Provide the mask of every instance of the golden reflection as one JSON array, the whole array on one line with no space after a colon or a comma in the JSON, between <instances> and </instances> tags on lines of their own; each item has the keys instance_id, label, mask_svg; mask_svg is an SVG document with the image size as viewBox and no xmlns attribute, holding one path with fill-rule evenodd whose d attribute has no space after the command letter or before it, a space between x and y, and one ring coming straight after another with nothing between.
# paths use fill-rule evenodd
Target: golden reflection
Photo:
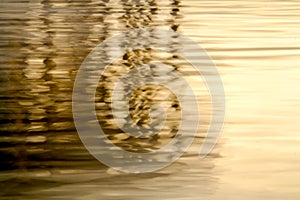
<instances>
[{"instance_id":1,"label":"golden reflection","mask_svg":"<svg viewBox=\"0 0 300 200\"><path fill-rule=\"evenodd\" d=\"M52 0L30 0L26 1L2 0L0 7L0 134L0 167L1 195L6 199L80 198L87 199L185 199L275 199L299 199L300 170L300 122L300 67L300 40L299 35L300 1L257 0L251 1L181 0L123 0L117 1L99 0L76 1ZM211 112L210 97L203 81L194 75L191 66L182 63L176 52L180 45L175 42L171 45L174 51L172 55L156 52L159 60L171 65L169 61L173 59L172 69L183 73L198 95L201 121L199 132L194 144L178 162L158 172L139 175L121 174L105 167L90 156L81 143L74 126L72 112L72 89L77 71L86 56L95 46L116 33L135 28L166 27L187 35L199 43L211 56L221 75L226 93L226 120L221 139L211 155L202 160L198 159L199 147L209 125ZM108 103L110 99L109 90L117 76L141 63L148 63L154 55L149 49L144 52L127 52L119 62L119 67L101 78L104 82L99 85L96 107L102 108L97 112L99 119L107 119L103 123L110 129L113 141L131 150L150 150L165 142L156 138L138 143L133 143L111 123L111 113L105 112L111 108ZM170 129L176 128L178 118L170 119ZM135 118L146 117L145 113L132 112ZM170 105L175 105L175 98L171 98ZM109 56L104 50L102 57ZM133 99L132 104L140 105Z\"/></svg>"}]
</instances>

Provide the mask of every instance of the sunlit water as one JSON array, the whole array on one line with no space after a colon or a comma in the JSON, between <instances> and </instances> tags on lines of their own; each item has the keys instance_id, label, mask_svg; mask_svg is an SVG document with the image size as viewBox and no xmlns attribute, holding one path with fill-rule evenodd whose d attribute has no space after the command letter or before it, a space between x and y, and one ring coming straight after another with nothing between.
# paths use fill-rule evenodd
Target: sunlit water
<instances>
[{"instance_id":1,"label":"sunlit water","mask_svg":"<svg viewBox=\"0 0 300 200\"><path fill-rule=\"evenodd\" d=\"M300 1L196 1L192 0L178 1L140 1L142 10L117 1L31 1L4 0L0 4L0 55L0 91L0 127L1 185L0 193L2 199L186 199L286 199L300 199L300 168L299 147L300 137L299 131L300 111L299 101L300 59ZM71 101L72 89L77 70L88 53L103 40L121 31L141 27L169 27L192 38L200 44L212 58L221 74L226 92L226 118L222 136L212 154L201 160L197 157L202 137L197 138L186 154L174 164L157 172L136 175L120 173L102 165L88 154L77 136L72 118ZM203 120L199 132L199 136L207 130L209 112L209 103L204 84L191 74L188 78L192 83L200 98Z\"/></svg>"}]
</instances>

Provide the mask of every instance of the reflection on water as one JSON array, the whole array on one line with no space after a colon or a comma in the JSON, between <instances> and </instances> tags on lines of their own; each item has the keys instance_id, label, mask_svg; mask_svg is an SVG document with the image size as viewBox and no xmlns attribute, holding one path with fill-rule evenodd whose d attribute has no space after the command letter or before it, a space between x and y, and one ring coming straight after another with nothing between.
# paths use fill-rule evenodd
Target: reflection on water
<instances>
[{"instance_id":1,"label":"reflection on water","mask_svg":"<svg viewBox=\"0 0 300 200\"><path fill-rule=\"evenodd\" d=\"M1 194L4 199L26 198L31 199L69 198L88 199L196 199L222 199L226 197L237 199L299 199L299 170L300 166L299 153L299 89L299 33L300 1L294 1L208 1L178 0L100 1L96 0L78 1L49 0L33 1L3 0L0 4L1 27L0 32L0 133L0 166ZM71 106L72 89L77 70L88 53L102 41L118 32L134 28L157 27L166 27L184 33L200 43L210 54L222 75L227 97L227 118L221 141L212 154L203 160L198 160L197 153L202 137L196 138L195 143L179 161L169 167L155 173L136 175L128 175L111 170L94 160L87 152L78 138L73 122ZM173 68L186 74L200 98L202 122L199 132L204 133L209 122L209 99L204 84L185 66L173 64ZM156 56L148 51L142 52L130 52L118 62L122 69L131 68L137 63L147 63ZM150 144L159 144L165 141L159 138L140 144L115 133L117 143L131 149L148 148ZM104 84L98 86L99 101L109 99L110 82L114 81L112 74L118 76L119 71L109 71ZM174 50L172 55L157 56L162 62L178 58L175 50L181 46L175 41L170 45ZM99 112L99 119L109 119L111 113ZM136 113L131 114L137 118L147 118L144 112ZM146 105L133 101L133 105L137 104L147 110ZM108 134L112 133L115 128L108 125Z\"/></svg>"}]
</instances>

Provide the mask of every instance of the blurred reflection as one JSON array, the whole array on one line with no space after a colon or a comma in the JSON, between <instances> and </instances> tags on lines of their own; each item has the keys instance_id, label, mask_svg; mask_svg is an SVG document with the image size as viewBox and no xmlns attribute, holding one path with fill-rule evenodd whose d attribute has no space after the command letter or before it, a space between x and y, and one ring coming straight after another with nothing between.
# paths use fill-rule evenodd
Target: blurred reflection
<instances>
[{"instance_id":1,"label":"blurred reflection","mask_svg":"<svg viewBox=\"0 0 300 200\"><path fill-rule=\"evenodd\" d=\"M179 0L166 1L146 0L131 1L121 0L116 5L111 1L102 0L73 1L55 0L29 0L24 2L3 0L0 16L3 20L0 32L0 50L1 58L0 79L1 83L0 116L0 146L0 168L5 170L22 169L21 173L16 178L15 171L6 171L1 177L9 187L3 191L8 195L22 194L26 191L31 199L37 198L41 195L73 198L76 194L64 192L69 185L82 196L90 192L93 198L98 195L108 199L114 199L108 195L118 189L123 188L119 195L129 195L129 199L137 198L134 194L130 197L132 191L138 190L147 199L151 199L154 192L162 189L157 196L172 197L183 196L190 191L202 187L201 191L208 195L215 190L216 179L212 175L214 164L211 158L203 162L198 162L196 149L187 153L181 161L159 172L137 176L120 174L103 166L90 156L81 143L74 128L71 105L72 89L77 70L89 52L97 45L115 33L135 28L162 26L176 31L180 30L181 4ZM171 91L152 85L141 88L132 96L130 114L137 124L148 124L150 106L163 101L171 117L167 119L166 126L160 134L147 139L136 139L125 134L112 121L110 96L115 81L131 69L137 69L137 81L140 76L144 76L145 68L141 67L151 63L160 62L167 66L163 71L157 71L154 65L146 70L150 73L165 73L166 77L170 76L170 70L185 73L187 64L176 52L181 48L179 39L171 36L168 42L169 53L155 51L149 48L132 50L132 46L141 41L147 43L152 36L137 35L129 37L123 44L129 48L126 54L107 69L99 84L97 94L97 110L98 118L110 139L117 145L130 151L143 152L152 151L168 143L176 133L180 119L180 107L176 98ZM183 181L190 187L182 189L183 194L177 193ZM109 56L105 48L102 53L103 60ZM84 190L79 190L87 181L90 185ZM112 185L112 187L98 190L98 186ZM131 80L127 86L132 88L135 80ZM53 186L51 191L42 191ZM173 192L169 192L170 186Z\"/></svg>"},{"instance_id":2,"label":"blurred reflection","mask_svg":"<svg viewBox=\"0 0 300 200\"><path fill-rule=\"evenodd\" d=\"M285 199L298 200L300 180L299 175L299 118L300 114L299 105L300 100L299 79L299 35L300 1L257 0L245 1L147 0L1 0L0 8L0 196L4 199L196 199L210 199L217 200L226 198L235 199ZM73 83L78 69L87 54L97 45L114 34L131 29L143 27L163 27L179 31L192 38L208 51L221 73L226 91L227 104L226 125L219 145L209 157L199 161L197 155L201 138L196 138L195 143L179 161L158 172L138 175L122 174L100 164L88 154L79 139L73 124L71 105L71 98ZM198 79L176 52L181 47L178 38L171 38L167 46L173 51L167 54L149 49L130 51L108 68L98 88L97 99L97 115L107 130L110 139L118 145L133 151L150 151L163 145L173 135L167 135L164 139L160 136L144 142L134 140L121 132L111 119L110 106L110 92L114 81L124 73L143 64L158 61L185 75L197 86L193 88L199 94L200 110L203 117L199 135L204 136L209 120L209 95L204 97L205 84L200 85ZM141 103L141 98L150 94L142 88L133 96L131 114L135 117L136 123L146 123L148 119L148 105L154 102ZM123 42L130 47L134 37L142 37L142 41L146 43L150 36L136 35ZM170 104L177 101L167 90L162 93L170 98ZM108 58L109 46L102 53L102 59ZM143 112L134 109L134 105L142 106ZM153 93L160 88L148 88L148 92ZM176 123L169 127L176 130ZM178 110L173 109L173 117Z\"/></svg>"},{"instance_id":3,"label":"blurred reflection","mask_svg":"<svg viewBox=\"0 0 300 200\"><path fill-rule=\"evenodd\" d=\"M0 152L3 156L1 167L10 169L16 167L26 168L32 166L51 166L55 163L59 165L61 159L77 161L89 159L86 154L77 136L73 123L71 105L71 99L73 82L77 69L89 51L106 37L107 22L101 31L94 31L94 26L100 26L96 22L105 18L105 3L69 1L70 2L46 0L42 1L31 1L27 3L7 2L3 3L4 9L9 12L1 14L7 21L7 25L1 33L2 41L1 55L5 55L2 62L5 67L0 69L3 80L1 87L4 92L1 101L2 116L1 120L2 124L0 128L6 138L1 141L7 147ZM17 14L11 14L15 9ZM50 159L56 162L46 162ZM67 144L69 148L65 149Z\"/></svg>"}]
</instances>

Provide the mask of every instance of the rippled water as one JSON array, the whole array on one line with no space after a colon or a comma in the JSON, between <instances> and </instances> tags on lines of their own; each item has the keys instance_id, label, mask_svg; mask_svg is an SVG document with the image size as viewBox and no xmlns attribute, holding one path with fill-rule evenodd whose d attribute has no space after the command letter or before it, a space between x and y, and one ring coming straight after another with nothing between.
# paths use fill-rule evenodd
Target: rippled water
<instances>
[{"instance_id":1,"label":"rippled water","mask_svg":"<svg viewBox=\"0 0 300 200\"><path fill-rule=\"evenodd\" d=\"M300 109L299 103L300 57L300 1L209 1L179 0L167 1L81 1L31 1L3 0L0 4L1 27L0 32L0 91L0 137L1 199L49 199L53 198L92 199L232 199L299 199L300 195L299 123ZM225 125L222 136L212 154L200 161L197 155L201 141L201 135L208 129L210 110L209 97L204 85L193 73L183 68L200 98L202 120L199 136L185 155L174 164L157 172L136 175L120 173L106 167L92 158L81 143L75 130L71 107L72 89L77 71L85 57L96 45L113 35L122 31L142 27L167 27L184 34L199 42L212 58L218 68L225 87L227 108ZM122 136L115 139L122 145L132 150L137 147L133 141L122 142ZM147 149L160 143L153 139L142 147ZM110 85L99 85L99 99ZM100 119L110 118L109 114L99 116ZM137 56L131 63L144 58ZM108 132L115 129L108 126ZM122 63L126 65L126 58Z\"/></svg>"}]
</instances>

